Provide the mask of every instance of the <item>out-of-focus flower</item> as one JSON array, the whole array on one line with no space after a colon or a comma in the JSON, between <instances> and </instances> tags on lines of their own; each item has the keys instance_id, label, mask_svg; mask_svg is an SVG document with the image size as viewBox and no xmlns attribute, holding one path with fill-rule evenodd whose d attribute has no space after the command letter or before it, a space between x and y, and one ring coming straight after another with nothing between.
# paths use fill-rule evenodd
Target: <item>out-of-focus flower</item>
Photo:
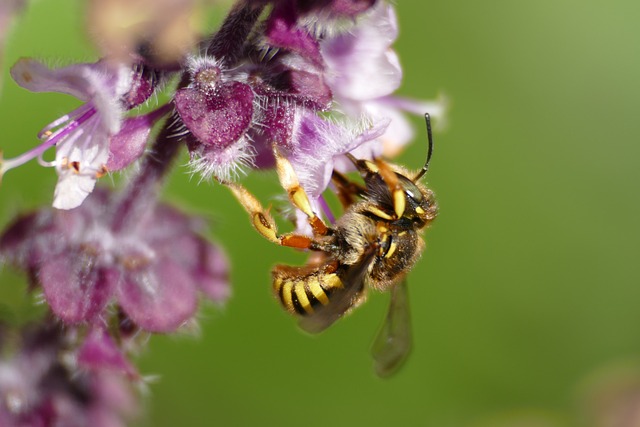
<instances>
[{"instance_id":1,"label":"out-of-focus flower","mask_svg":"<svg viewBox=\"0 0 640 427\"><path fill-rule=\"evenodd\" d=\"M485 417L466 425L469 427L566 427L567 423L566 416L545 411L526 408L528 409L519 409L502 412Z\"/></svg>"},{"instance_id":2,"label":"out-of-focus flower","mask_svg":"<svg viewBox=\"0 0 640 427\"><path fill-rule=\"evenodd\" d=\"M46 426L53 425L75 427L91 426L100 427L116 427L125 425L125 419L130 418L136 411L135 400L124 376L107 370L84 366L78 361L74 350L70 346L76 331L67 331L55 323L49 326L27 327L14 342L15 347L13 351L6 349L0 359L0 425L8 427Z\"/></svg>"},{"instance_id":3,"label":"out-of-focus flower","mask_svg":"<svg viewBox=\"0 0 640 427\"><path fill-rule=\"evenodd\" d=\"M309 14L317 16L324 16L346 18L352 18L359 14L364 12L375 4L377 0L274 0L249 0L249 2L256 4L272 3L277 7L285 7L291 9L297 16L302 17Z\"/></svg>"},{"instance_id":4,"label":"out-of-focus flower","mask_svg":"<svg viewBox=\"0 0 640 427\"><path fill-rule=\"evenodd\" d=\"M115 342L102 325L93 325L86 337L83 340L82 344L76 352L76 360L78 364L87 369L100 370L108 370L127 375L130 379L139 379L136 369L132 365Z\"/></svg>"},{"instance_id":5,"label":"out-of-focus flower","mask_svg":"<svg viewBox=\"0 0 640 427\"><path fill-rule=\"evenodd\" d=\"M172 67L182 61L198 40L202 18L205 14L200 7L201 2L193 0L90 0L87 10L87 27L104 55L125 62L130 61L131 54L142 54L147 61L155 65Z\"/></svg>"},{"instance_id":6,"label":"out-of-focus flower","mask_svg":"<svg viewBox=\"0 0 640 427\"><path fill-rule=\"evenodd\" d=\"M0 3L0 69L2 69L4 54L4 48L10 31L12 26L12 22L17 14L22 10L25 4L25 0L2 0ZM2 77L0 77L0 94L2 89Z\"/></svg>"},{"instance_id":7,"label":"out-of-focus flower","mask_svg":"<svg viewBox=\"0 0 640 427\"><path fill-rule=\"evenodd\" d=\"M325 76L328 83L341 110L352 117L358 117L365 115L375 118L389 118L391 122L386 132L381 138L382 144L378 143L364 145L353 154L357 157L367 157L384 155L392 157L408 142L413 138L414 133L412 127L401 112L405 111L422 115L428 111L433 118L441 119L446 109L446 103L444 98L434 102L416 101L391 95L401 85L402 71L398 57L391 47L398 35L397 19L393 7L380 0L377 5L359 17L355 26L348 31L323 40L320 45L321 51L327 66Z\"/></svg>"},{"instance_id":8,"label":"out-of-focus flower","mask_svg":"<svg viewBox=\"0 0 640 427\"><path fill-rule=\"evenodd\" d=\"M0 239L0 256L9 262L27 271L42 289L47 302L56 316L69 324L84 323L101 324L108 314L106 307L114 300L130 320L140 328L153 332L168 332L176 329L192 318L197 307L197 292L201 292L212 301L224 302L229 294L227 279L227 263L223 253L198 234L201 223L165 205L158 205L149 209L135 223L125 230L114 231L113 224L117 222L108 206L112 206L114 196L102 191L96 191L77 209L66 211L43 210L24 217L11 224Z\"/></svg>"},{"instance_id":9,"label":"out-of-focus flower","mask_svg":"<svg viewBox=\"0 0 640 427\"><path fill-rule=\"evenodd\" d=\"M580 398L580 425L591 427L637 427L640 423L640 364L636 361L625 361L607 365L593 372L579 384L578 394Z\"/></svg>"},{"instance_id":10,"label":"out-of-focus flower","mask_svg":"<svg viewBox=\"0 0 640 427\"><path fill-rule=\"evenodd\" d=\"M94 187L96 180L111 170L117 170L129 164L142 154L147 137L154 122L167 113L167 107L162 108L143 117L124 119L124 112L144 102L154 91L157 84L155 74L146 71L144 67L133 67L102 61L92 64L80 64L58 69L51 69L32 59L21 59L11 70L12 77L21 86L33 92L58 92L72 95L85 102L82 106L46 126L39 134L42 144L20 156L0 162L0 175L36 157L43 166L55 166L59 176L54 196L53 206L59 209L71 209L79 206ZM52 162L45 162L42 158L43 153L52 146L56 146L56 159Z\"/></svg>"}]
</instances>

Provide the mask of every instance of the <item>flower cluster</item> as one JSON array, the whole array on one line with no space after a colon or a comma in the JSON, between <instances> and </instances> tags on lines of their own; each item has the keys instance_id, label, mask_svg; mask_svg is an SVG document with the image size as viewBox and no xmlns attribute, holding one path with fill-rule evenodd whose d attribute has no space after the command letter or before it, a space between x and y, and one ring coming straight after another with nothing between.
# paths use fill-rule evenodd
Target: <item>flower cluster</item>
<instances>
[{"instance_id":1,"label":"flower cluster","mask_svg":"<svg viewBox=\"0 0 640 427\"><path fill-rule=\"evenodd\" d=\"M189 168L203 180L229 182L252 170L274 167L274 150L288 159L314 210L320 213L333 170L348 171L353 167L345 155L367 158L395 155L413 136L404 112L442 116L444 102L423 102L394 96L403 76L399 61L392 47L399 31L393 6L381 0L238 0L216 33L196 41L193 30L183 24L195 5L193 1L170 2L172 7L153 9L147 0L126 1L111 0L90 3L88 19L96 26L104 56L96 62L53 69L34 59L20 59L10 70L15 83L32 92L57 92L70 95L83 102L78 108L47 125L38 133L39 145L18 156L0 160L0 176L32 159L55 169L59 179L53 193L53 206L19 216L0 236L0 261L27 272L33 292L41 292L49 310L41 326L25 331L13 356L0 362L0 397L7 406L0 408L0 425L24 425L30 418L67 425L114 425L95 420L123 410L114 390L122 390L104 370L115 370L123 377L119 380L140 381L141 377L129 359L137 337L148 333L172 333L193 322L200 297L222 304L229 297L228 263L221 249L204 238L204 222L158 200L160 185L183 146L190 155ZM139 165L129 182L118 191L95 185L100 178L135 164ZM129 9L142 20L125 32L121 23L106 17L120 16ZM0 9L0 21L15 13L20 1L11 8ZM177 31L181 35L175 49L169 49L168 38ZM31 346L32 333L45 334L49 339ZM156 93L162 91L170 101L158 106ZM38 367L25 375L20 374L30 360ZM53 147L55 160L44 162L43 154ZM49 389L49 378L60 386Z\"/></svg>"},{"instance_id":2,"label":"flower cluster","mask_svg":"<svg viewBox=\"0 0 640 427\"><path fill-rule=\"evenodd\" d=\"M13 348L0 359L0 426L39 426L56 425L74 427L90 426L101 427L125 426L124 421L134 415L136 409L132 390L124 374L103 358L105 351L96 351L88 347L97 345L95 337L89 337L81 349L75 350L72 344L78 340L76 331L53 322L43 325L26 325L12 340L5 329L1 334L4 347L11 343Z\"/></svg>"}]
</instances>

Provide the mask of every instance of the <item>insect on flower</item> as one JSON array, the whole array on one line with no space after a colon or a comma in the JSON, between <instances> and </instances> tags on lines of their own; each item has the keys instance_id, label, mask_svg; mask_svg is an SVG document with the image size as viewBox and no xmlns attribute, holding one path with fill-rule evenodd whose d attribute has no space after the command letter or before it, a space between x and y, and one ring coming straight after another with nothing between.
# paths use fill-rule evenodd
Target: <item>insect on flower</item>
<instances>
[{"instance_id":1,"label":"insect on flower","mask_svg":"<svg viewBox=\"0 0 640 427\"><path fill-rule=\"evenodd\" d=\"M391 164L380 159L363 160L347 155L360 173L365 185L352 181L337 171L333 171L332 180L345 213L330 228L312 210L307 195L298 182L291 164L275 149L276 164L281 183L288 193L291 203L306 214L313 233L312 237L296 233L278 234L274 220L252 194L239 184L225 182L250 215L253 226L262 236L279 245L313 251L305 266L276 265L272 272L274 292L286 310L300 318L300 327L311 333L321 332L365 300L367 288L383 291L391 291L391 302L385 322L373 344L374 367L378 375L387 376L395 372L405 360L411 348L410 317L405 277L418 260L425 246L420 232L438 215L433 192L420 182L428 169L433 147L430 117L427 112L426 119L429 146L426 164L416 173L411 173L401 166Z\"/></svg>"}]
</instances>

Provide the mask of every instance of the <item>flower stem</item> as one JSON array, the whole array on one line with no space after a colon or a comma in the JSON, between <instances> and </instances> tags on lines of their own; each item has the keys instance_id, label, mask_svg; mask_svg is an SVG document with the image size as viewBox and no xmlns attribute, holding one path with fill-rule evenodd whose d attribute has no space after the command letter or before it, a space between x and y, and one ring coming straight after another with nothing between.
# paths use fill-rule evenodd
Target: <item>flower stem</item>
<instances>
[{"instance_id":1,"label":"flower stem","mask_svg":"<svg viewBox=\"0 0 640 427\"><path fill-rule=\"evenodd\" d=\"M264 5L256 6L252 5L244 0L239 0L232 8L219 30L212 37L205 41L206 53L222 61L227 66L231 66L235 64L243 52L244 43L264 9Z\"/></svg>"},{"instance_id":2,"label":"flower stem","mask_svg":"<svg viewBox=\"0 0 640 427\"><path fill-rule=\"evenodd\" d=\"M173 131L170 117L163 126L152 147L151 152L144 157L140 171L136 177L128 184L115 208L113 217L112 228L113 232L122 232L142 219L144 212L151 212L157 198L157 192L164 176L169 169L181 146L180 140L170 137Z\"/></svg>"}]
</instances>

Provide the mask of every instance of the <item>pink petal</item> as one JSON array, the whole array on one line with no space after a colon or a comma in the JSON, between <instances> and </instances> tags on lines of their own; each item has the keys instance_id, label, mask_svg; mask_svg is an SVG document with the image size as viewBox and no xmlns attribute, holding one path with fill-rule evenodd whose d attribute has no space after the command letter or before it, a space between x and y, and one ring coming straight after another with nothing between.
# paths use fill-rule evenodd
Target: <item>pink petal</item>
<instances>
[{"instance_id":1,"label":"pink petal","mask_svg":"<svg viewBox=\"0 0 640 427\"><path fill-rule=\"evenodd\" d=\"M308 114L302 119L297 137L298 145L289 158L301 184L312 198L318 198L326 188L330 180L332 171L334 167L334 160L339 156L352 151L365 142L375 139L382 135L389 124L388 120L379 120L362 130L345 128L345 124L333 123L323 119L313 114Z\"/></svg>"},{"instance_id":2,"label":"pink petal","mask_svg":"<svg viewBox=\"0 0 640 427\"><path fill-rule=\"evenodd\" d=\"M126 119L121 130L110 138L109 151L109 158L106 166L109 171L114 171L122 169L129 165L142 156L144 152L147 140L153 125L152 118L147 115Z\"/></svg>"},{"instance_id":3,"label":"pink petal","mask_svg":"<svg viewBox=\"0 0 640 427\"><path fill-rule=\"evenodd\" d=\"M317 67L323 67L323 61L321 56L317 39L310 34L307 30L296 25L297 16L291 5L286 3L281 6L275 8L268 20L265 35L269 44L275 47L285 49L298 54L309 60Z\"/></svg>"},{"instance_id":4,"label":"pink petal","mask_svg":"<svg viewBox=\"0 0 640 427\"><path fill-rule=\"evenodd\" d=\"M129 165L139 158L144 152L148 137L154 124L173 109L172 105L168 104L147 114L126 119L120 131L111 137L109 143L109 158L107 165L107 170L119 170Z\"/></svg>"},{"instance_id":5,"label":"pink petal","mask_svg":"<svg viewBox=\"0 0 640 427\"><path fill-rule=\"evenodd\" d=\"M339 15L350 17L357 15L365 11L369 8L374 4L376 0L332 0L330 7L333 12Z\"/></svg>"},{"instance_id":6,"label":"pink petal","mask_svg":"<svg viewBox=\"0 0 640 427\"><path fill-rule=\"evenodd\" d=\"M62 253L45 260L40 270L40 279L44 292L45 297L53 312L65 322L74 323L91 320L100 315L113 293L114 287L119 275L117 271L96 266L92 257L82 253Z\"/></svg>"},{"instance_id":7,"label":"pink petal","mask_svg":"<svg viewBox=\"0 0 640 427\"><path fill-rule=\"evenodd\" d=\"M125 312L140 328L153 332L170 332L178 328L194 314L197 304L196 287L191 277L185 269L170 259L161 258L148 268L130 272L124 276L118 292L118 301Z\"/></svg>"},{"instance_id":8,"label":"pink petal","mask_svg":"<svg viewBox=\"0 0 640 427\"><path fill-rule=\"evenodd\" d=\"M76 64L66 67L54 69L49 68L40 62L30 58L22 58L11 68L11 75L18 85L33 92L57 92L71 95L83 101L92 103L98 111L102 127L111 134L118 133L122 114L121 97L130 90L131 82L131 70L129 66L110 65L105 62L100 62L93 64Z\"/></svg>"},{"instance_id":9,"label":"pink petal","mask_svg":"<svg viewBox=\"0 0 640 427\"><path fill-rule=\"evenodd\" d=\"M391 94L400 86L402 75L402 70L396 53L389 48L397 36L397 24L395 14L392 7L382 2L371 11L372 12L364 16L353 30L322 42L321 49L328 68L327 79L336 96L354 100L364 101Z\"/></svg>"},{"instance_id":10,"label":"pink petal","mask_svg":"<svg viewBox=\"0 0 640 427\"><path fill-rule=\"evenodd\" d=\"M71 95L83 101L89 101L91 91L86 76L88 66L84 64L72 65L67 67L56 69L49 68L40 62L30 58L21 58L11 69L11 75L18 85L32 92L57 92Z\"/></svg>"},{"instance_id":11,"label":"pink petal","mask_svg":"<svg viewBox=\"0 0 640 427\"><path fill-rule=\"evenodd\" d=\"M77 354L77 360L83 367L95 370L109 369L125 373L131 377L137 377L137 372L133 365L129 362L110 336L106 332L102 327L94 327L85 339Z\"/></svg>"},{"instance_id":12,"label":"pink petal","mask_svg":"<svg viewBox=\"0 0 640 427\"><path fill-rule=\"evenodd\" d=\"M226 148L241 137L250 125L253 114L253 92L248 85L238 82L221 85L213 92L204 91L192 88L183 88L176 93L174 101L177 110L184 124L189 130L201 143L220 149Z\"/></svg>"},{"instance_id":13,"label":"pink petal","mask_svg":"<svg viewBox=\"0 0 640 427\"><path fill-rule=\"evenodd\" d=\"M194 281L202 292L213 301L222 302L226 301L230 295L230 289L228 277L228 260L222 251L216 246L208 242L202 238L194 234L190 234L181 238L172 245L172 259L181 264L189 267Z\"/></svg>"},{"instance_id":14,"label":"pink petal","mask_svg":"<svg viewBox=\"0 0 640 427\"><path fill-rule=\"evenodd\" d=\"M13 222L8 225L0 236L0 261L5 262L9 262L26 271L31 271L38 266L40 261L45 255L49 254L52 249L51 244L55 241L51 237L52 232L56 232L52 226L51 213L47 211L42 212L33 212L16 218Z\"/></svg>"}]
</instances>

